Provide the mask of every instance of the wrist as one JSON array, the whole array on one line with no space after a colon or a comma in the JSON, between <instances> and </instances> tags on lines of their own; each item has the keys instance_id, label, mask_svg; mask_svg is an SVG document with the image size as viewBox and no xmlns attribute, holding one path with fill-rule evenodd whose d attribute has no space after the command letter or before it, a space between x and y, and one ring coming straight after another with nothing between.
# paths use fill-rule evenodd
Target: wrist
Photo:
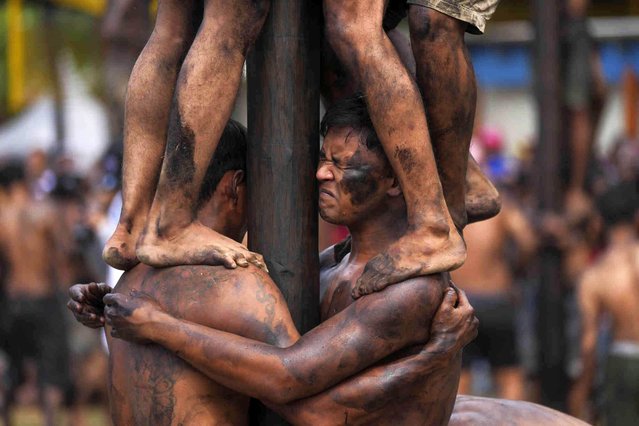
<instances>
[{"instance_id":1,"label":"wrist","mask_svg":"<svg viewBox=\"0 0 639 426\"><path fill-rule=\"evenodd\" d=\"M421 353L424 355L430 364L436 362L438 366L445 366L450 362L454 354L453 345L449 344L444 338L439 338L435 336L427 342Z\"/></svg>"},{"instance_id":2,"label":"wrist","mask_svg":"<svg viewBox=\"0 0 639 426\"><path fill-rule=\"evenodd\" d=\"M162 311L152 311L149 316L149 320L141 329L142 337L148 339L157 343L161 343L162 336L166 336L165 328L170 325L171 321L175 319L174 318Z\"/></svg>"}]
</instances>

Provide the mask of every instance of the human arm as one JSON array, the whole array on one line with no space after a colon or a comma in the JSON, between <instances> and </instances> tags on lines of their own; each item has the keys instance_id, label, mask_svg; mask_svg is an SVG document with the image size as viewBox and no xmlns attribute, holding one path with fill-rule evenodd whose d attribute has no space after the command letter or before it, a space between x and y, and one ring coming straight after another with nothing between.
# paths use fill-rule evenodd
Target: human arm
<instances>
[{"instance_id":1,"label":"human arm","mask_svg":"<svg viewBox=\"0 0 639 426\"><path fill-rule=\"evenodd\" d=\"M105 295L111 293L111 289L106 283L92 283L88 284L75 284L69 288L68 293L70 299L67 303L67 307L72 313L77 321L90 328L98 328L103 327L105 322L104 315L104 304L102 300Z\"/></svg>"},{"instance_id":2,"label":"human arm","mask_svg":"<svg viewBox=\"0 0 639 426\"><path fill-rule=\"evenodd\" d=\"M508 235L512 237L519 250L521 262L525 262L537 251L538 241L530 222L521 209L508 198L504 198L502 211L501 212Z\"/></svg>"},{"instance_id":3,"label":"human arm","mask_svg":"<svg viewBox=\"0 0 639 426\"><path fill-rule=\"evenodd\" d=\"M442 298L442 282L429 278L430 283L424 284L425 278L418 278L396 285L386 291L363 298L308 333L289 348L279 348L172 317L146 298L135 295L110 294L105 297L107 322L113 326L112 336L141 341L150 340L172 351L216 382L240 392L262 400L282 404L312 395L330 387L404 347L427 341L431 317Z\"/></svg>"},{"instance_id":4,"label":"human arm","mask_svg":"<svg viewBox=\"0 0 639 426\"><path fill-rule=\"evenodd\" d=\"M271 408L293 424L334 424L343 423L347 418L349 422L374 422L377 414L388 404L412 397L421 390L416 388L424 383L439 391L429 394L434 405L442 405L440 398L455 397L459 377L450 369L455 367L455 361L463 347L477 336L478 321L464 292L449 287L432 321L430 339L418 353L368 369L317 395L284 405L270 405ZM446 388L450 390L450 396L442 390Z\"/></svg>"},{"instance_id":5,"label":"human arm","mask_svg":"<svg viewBox=\"0 0 639 426\"><path fill-rule=\"evenodd\" d=\"M578 301L582 320L581 353L582 368L580 373L572 387L569 396L569 409L571 414L587 421L590 413L588 401L594 379L596 370L596 354L597 332L600 309L596 292L597 278L591 270L585 274L579 285L578 292Z\"/></svg>"}]
</instances>

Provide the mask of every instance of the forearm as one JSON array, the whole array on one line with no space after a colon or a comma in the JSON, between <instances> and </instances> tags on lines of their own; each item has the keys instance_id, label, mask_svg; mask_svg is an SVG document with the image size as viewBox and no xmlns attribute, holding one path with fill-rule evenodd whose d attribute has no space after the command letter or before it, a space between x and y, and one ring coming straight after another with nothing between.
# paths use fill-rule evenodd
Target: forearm
<instances>
[{"instance_id":1,"label":"forearm","mask_svg":"<svg viewBox=\"0 0 639 426\"><path fill-rule=\"evenodd\" d=\"M284 405L270 405L270 408L277 412L293 424L338 424L348 419L348 423L375 422L376 414L385 408L389 402L397 402L414 396L417 386L421 386L426 382L439 382L435 376L439 374L445 380L450 374L449 367L453 364L456 354L436 343L428 345L418 353L384 365L371 368L317 395Z\"/></svg>"},{"instance_id":2,"label":"forearm","mask_svg":"<svg viewBox=\"0 0 639 426\"><path fill-rule=\"evenodd\" d=\"M314 338L313 331L292 347L280 348L232 334L174 318L165 314L160 314L147 336L151 340L167 348L209 377L219 383L239 392L264 401L271 401L282 404L315 394L358 372L392 352L392 348L373 348L364 356L358 356L357 344L346 345L338 338ZM335 344L325 345L327 340L335 340Z\"/></svg>"}]
</instances>

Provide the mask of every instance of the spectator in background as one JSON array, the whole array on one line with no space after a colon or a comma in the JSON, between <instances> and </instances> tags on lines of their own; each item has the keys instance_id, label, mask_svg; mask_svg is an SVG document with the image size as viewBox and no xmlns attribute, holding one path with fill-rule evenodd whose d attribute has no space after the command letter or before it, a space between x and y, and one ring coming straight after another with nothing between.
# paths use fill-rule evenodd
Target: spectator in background
<instances>
[{"instance_id":1,"label":"spectator in background","mask_svg":"<svg viewBox=\"0 0 639 426\"><path fill-rule=\"evenodd\" d=\"M494 218L467 226L464 231L464 237L467 245L468 255L466 262L462 267L452 273L453 280L466 291L480 321L478 337L465 348L462 359L463 367L460 383L460 393L470 393L472 386L471 372L470 368L473 362L480 358L488 358L499 397L509 399L524 399L524 373L518 358L518 346L516 336L516 298L513 273L509 264L507 251L511 249L510 242L514 243L521 262L527 261L536 249L537 241L531 225L516 200L500 189L503 195L501 213ZM503 142L498 132L490 130L480 132L477 156L483 160L488 175L491 179L506 180L514 173L512 163L502 153Z\"/></svg>"},{"instance_id":2,"label":"spectator in background","mask_svg":"<svg viewBox=\"0 0 639 426\"><path fill-rule=\"evenodd\" d=\"M636 425L639 418L639 241L637 237L636 222L639 205L639 191L635 182L627 182L618 185L606 192L598 201L598 208L605 224L608 245L599 260L585 272L578 288L580 309L582 317L581 350L582 370L572 389L569 399L571 414L587 420L592 420L592 412L588 403L596 372L596 352L599 324L605 313L612 318L612 333L614 340L610 348L605 374L603 416L604 424L617 426Z\"/></svg>"},{"instance_id":3,"label":"spectator in background","mask_svg":"<svg viewBox=\"0 0 639 426\"><path fill-rule=\"evenodd\" d=\"M62 305L58 303L56 288L56 274L61 252L60 245L59 225L54 207L49 202L35 200L30 192L22 163L11 162L0 170L0 182L7 195L7 200L0 214L0 253L6 257L9 267L2 309L8 333L8 351L12 373L9 395L9 405L23 376L26 357L32 357L36 361L41 404L47 425L54 424L56 414L62 404L64 393L68 384L68 352L65 322Z\"/></svg>"}]
</instances>

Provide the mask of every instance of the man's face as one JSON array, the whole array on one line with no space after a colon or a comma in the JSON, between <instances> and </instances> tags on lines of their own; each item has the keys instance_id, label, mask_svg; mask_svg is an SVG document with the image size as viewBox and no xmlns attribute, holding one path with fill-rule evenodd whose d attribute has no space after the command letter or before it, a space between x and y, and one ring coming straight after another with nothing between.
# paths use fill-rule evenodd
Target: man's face
<instances>
[{"instance_id":1,"label":"man's face","mask_svg":"<svg viewBox=\"0 0 639 426\"><path fill-rule=\"evenodd\" d=\"M321 217L328 222L347 226L357 222L367 215L375 214L376 210L384 205L387 197L386 192L392 185L394 180L388 164L380 154L370 150L360 140L360 132L349 128L331 128L325 137L316 174L319 184L319 209Z\"/></svg>"}]
</instances>

